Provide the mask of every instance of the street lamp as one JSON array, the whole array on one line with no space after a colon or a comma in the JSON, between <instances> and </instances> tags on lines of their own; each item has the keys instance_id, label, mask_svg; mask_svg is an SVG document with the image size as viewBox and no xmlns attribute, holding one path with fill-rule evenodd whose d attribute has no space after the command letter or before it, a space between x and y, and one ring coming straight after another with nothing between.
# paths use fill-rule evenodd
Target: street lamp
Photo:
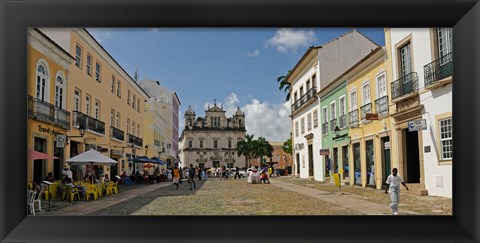
<instances>
[{"instance_id":1,"label":"street lamp","mask_svg":"<svg viewBox=\"0 0 480 243\"><path fill-rule=\"evenodd\" d=\"M69 139L75 137L83 137L85 134L86 129L84 125L82 124L84 123L80 124L79 129L78 127L80 134L80 135L71 136L67 135L66 138L66 143L68 146L69 142Z\"/></svg>"},{"instance_id":2,"label":"street lamp","mask_svg":"<svg viewBox=\"0 0 480 243\"><path fill-rule=\"evenodd\" d=\"M144 149L145 147L145 154L148 158L148 147L149 149L148 145L145 145Z\"/></svg>"},{"instance_id":3,"label":"street lamp","mask_svg":"<svg viewBox=\"0 0 480 243\"><path fill-rule=\"evenodd\" d=\"M336 136L336 137L331 138L334 140L342 138L346 138L346 137L350 138L350 136L348 136L348 133L346 133L342 135L340 133L341 130L340 129L337 125L334 130L334 132Z\"/></svg>"}]
</instances>

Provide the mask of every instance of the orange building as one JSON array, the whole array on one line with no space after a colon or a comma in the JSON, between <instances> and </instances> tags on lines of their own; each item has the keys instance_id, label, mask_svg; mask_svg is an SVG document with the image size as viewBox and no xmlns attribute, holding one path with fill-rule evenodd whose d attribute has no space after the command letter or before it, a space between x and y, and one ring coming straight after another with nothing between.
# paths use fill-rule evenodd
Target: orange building
<instances>
[{"instance_id":1,"label":"orange building","mask_svg":"<svg viewBox=\"0 0 480 243\"><path fill-rule=\"evenodd\" d=\"M273 148L272 157L270 158L265 158L267 163L273 162L275 168L281 169L290 168L289 172L289 174L292 167L292 158L289 154L285 153L282 149L282 146L284 142L268 142L271 144ZM249 164L252 166L260 166L262 164L259 157L258 159L251 159Z\"/></svg>"}]
</instances>

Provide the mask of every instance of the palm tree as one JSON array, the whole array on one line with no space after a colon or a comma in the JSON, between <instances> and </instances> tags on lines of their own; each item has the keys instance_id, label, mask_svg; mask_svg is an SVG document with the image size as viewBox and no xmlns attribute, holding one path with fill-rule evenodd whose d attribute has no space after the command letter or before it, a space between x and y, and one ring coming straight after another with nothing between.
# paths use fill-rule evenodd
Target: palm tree
<instances>
[{"instance_id":1,"label":"palm tree","mask_svg":"<svg viewBox=\"0 0 480 243\"><path fill-rule=\"evenodd\" d=\"M255 152L256 158L260 157L260 164L261 164L263 160L263 156L271 157L272 156L273 148L267 140L263 137L259 137L256 141L256 148Z\"/></svg>"},{"instance_id":2,"label":"palm tree","mask_svg":"<svg viewBox=\"0 0 480 243\"><path fill-rule=\"evenodd\" d=\"M286 153L290 155L292 155L292 133L290 133L290 136L287 141L284 142L282 146L282 150Z\"/></svg>"},{"instance_id":3,"label":"palm tree","mask_svg":"<svg viewBox=\"0 0 480 243\"><path fill-rule=\"evenodd\" d=\"M254 157L255 140L253 140L254 136L252 133L252 135L246 134L246 137L242 140L237 143L237 152L238 156L240 156L244 155L246 159L245 164L245 168L249 168L249 160L253 157Z\"/></svg>"},{"instance_id":4,"label":"palm tree","mask_svg":"<svg viewBox=\"0 0 480 243\"><path fill-rule=\"evenodd\" d=\"M284 90L284 92L287 92L286 101L289 101L290 97L290 90L291 84L285 79L290 75L291 71L292 70L288 70L287 75L278 77L277 80L277 81L279 84L279 90Z\"/></svg>"}]
</instances>

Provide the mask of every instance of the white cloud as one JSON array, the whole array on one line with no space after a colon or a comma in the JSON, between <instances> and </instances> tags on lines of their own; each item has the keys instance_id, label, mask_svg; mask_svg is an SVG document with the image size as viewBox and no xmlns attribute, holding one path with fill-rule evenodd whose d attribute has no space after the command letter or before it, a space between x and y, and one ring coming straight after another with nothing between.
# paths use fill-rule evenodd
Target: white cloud
<instances>
[{"instance_id":1,"label":"white cloud","mask_svg":"<svg viewBox=\"0 0 480 243\"><path fill-rule=\"evenodd\" d=\"M105 42L111 39L113 39L113 34L111 30L106 28L89 28L88 31L100 44L104 45Z\"/></svg>"},{"instance_id":2,"label":"white cloud","mask_svg":"<svg viewBox=\"0 0 480 243\"><path fill-rule=\"evenodd\" d=\"M271 46L276 48L280 52L287 53L290 51L295 52L298 47L307 46L312 45L317 39L314 32L311 30L308 31L300 30L295 31L295 30L287 28L281 28L283 29L278 29L273 37L265 42L265 44L267 47Z\"/></svg>"},{"instance_id":3,"label":"white cloud","mask_svg":"<svg viewBox=\"0 0 480 243\"><path fill-rule=\"evenodd\" d=\"M252 52L248 52L247 55L249 57L256 57L260 55L260 53L258 49L256 49Z\"/></svg>"},{"instance_id":4,"label":"white cloud","mask_svg":"<svg viewBox=\"0 0 480 243\"><path fill-rule=\"evenodd\" d=\"M287 140L291 131L290 107L288 103L272 104L265 102L261 103L258 99L254 99L249 103L241 108L245 115L247 134L254 134L256 139L261 136L266 138L269 142L278 141L283 141Z\"/></svg>"}]
</instances>

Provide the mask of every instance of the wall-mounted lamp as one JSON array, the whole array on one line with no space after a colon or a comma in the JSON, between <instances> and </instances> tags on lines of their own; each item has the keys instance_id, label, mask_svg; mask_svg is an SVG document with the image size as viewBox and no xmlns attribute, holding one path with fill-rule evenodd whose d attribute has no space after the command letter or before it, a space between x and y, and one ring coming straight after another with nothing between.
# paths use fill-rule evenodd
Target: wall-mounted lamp
<instances>
[{"instance_id":1,"label":"wall-mounted lamp","mask_svg":"<svg viewBox=\"0 0 480 243\"><path fill-rule=\"evenodd\" d=\"M348 133L342 134L344 135L340 134L341 129L340 131L340 129L337 125L334 130L334 132L336 136L336 137L331 138L334 140L335 140L343 138L347 138L350 139L350 135L349 137Z\"/></svg>"},{"instance_id":2,"label":"wall-mounted lamp","mask_svg":"<svg viewBox=\"0 0 480 243\"><path fill-rule=\"evenodd\" d=\"M144 149L145 147L145 155L148 156L148 147L149 149L148 145L145 145Z\"/></svg>"},{"instance_id":3,"label":"wall-mounted lamp","mask_svg":"<svg viewBox=\"0 0 480 243\"><path fill-rule=\"evenodd\" d=\"M71 136L67 135L66 138L66 143L68 146L69 142L69 139L75 137L83 137L85 134L86 129L84 125L82 124L84 123L80 124L79 129L78 127L80 134L80 135Z\"/></svg>"}]
</instances>

